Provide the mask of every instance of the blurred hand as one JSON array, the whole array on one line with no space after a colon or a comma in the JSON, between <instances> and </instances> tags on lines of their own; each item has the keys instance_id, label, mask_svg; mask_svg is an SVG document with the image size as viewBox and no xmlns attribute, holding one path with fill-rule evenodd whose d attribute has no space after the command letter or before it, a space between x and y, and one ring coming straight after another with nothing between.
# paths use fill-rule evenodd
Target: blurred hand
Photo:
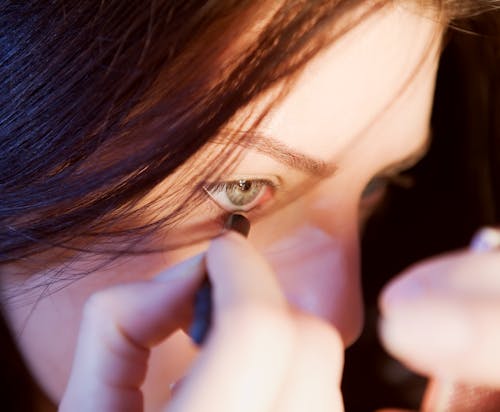
<instances>
[{"instance_id":1,"label":"blurred hand","mask_svg":"<svg viewBox=\"0 0 500 412\"><path fill-rule=\"evenodd\" d=\"M343 410L340 389L340 382L343 363L343 346L340 336L331 326L320 320L304 314L294 312L288 305L270 267L241 235L229 233L212 241L205 260L214 287L215 321L211 332L195 364L176 392L167 410L181 412L215 411L219 412L300 411L308 410L338 412ZM61 412L98 411L108 412L142 411L143 406L140 388L146 372L149 349L178 328L183 305L192 301L194 293L201 280L204 266L202 257L196 257L158 276L155 280L133 283L107 289L93 296L86 305L71 377L60 407Z\"/></svg>"},{"instance_id":2,"label":"blurred hand","mask_svg":"<svg viewBox=\"0 0 500 412\"><path fill-rule=\"evenodd\" d=\"M484 253L464 251L431 259L413 266L388 285L382 295L380 301L382 316L380 327L382 341L389 352L409 367L419 373L434 379L433 392L440 391L439 387L447 388L448 396L457 396L450 389L453 383L460 382L463 394L467 385L495 388L500 388L500 253L496 251ZM487 409L474 407L458 409L451 406L450 400L443 399L447 409L440 409L427 403L425 410L449 411L454 410L500 410L500 405L496 404L496 409ZM439 394L433 393L432 398L438 400ZM490 396L489 404L494 399Z\"/></svg>"}]
</instances>

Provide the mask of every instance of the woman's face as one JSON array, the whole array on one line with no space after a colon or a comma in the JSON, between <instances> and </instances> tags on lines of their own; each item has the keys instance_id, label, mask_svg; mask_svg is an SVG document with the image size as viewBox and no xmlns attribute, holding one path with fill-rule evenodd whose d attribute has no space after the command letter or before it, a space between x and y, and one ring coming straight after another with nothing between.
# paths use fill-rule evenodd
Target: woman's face
<instances>
[{"instance_id":1,"label":"woman's face","mask_svg":"<svg viewBox=\"0 0 500 412\"><path fill-rule=\"evenodd\" d=\"M361 220L373 206L377 193L368 194L363 190L374 177L409 165L424 153L429 137L429 121L442 27L430 19L405 9L394 7L374 14L310 62L285 99L278 104L257 130L262 137L253 147L246 148L241 163L223 180L252 182L254 190L240 191L233 185L210 185L206 186L208 208L259 209L262 216L252 228L250 241L256 244L271 263L291 304L328 320L340 330L346 345L356 339L362 324L362 305L360 292L358 235ZM41 385L54 401L60 399L70 368L83 304L92 292L120 282L148 277L206 248L206 243L162 254L131 257L66 286L33 304L22 304L22 300L7 300L5 313L30 368ZM150 367L144 388L147 410L155 410L169 398L168 384L179 379L196 352L186 335L179 332L153 350ZM266 214L266 210L298 188L308 186L300 196L274 212ZM17 281L8 277L3 286L8 291Z\"/></svg>"}]
</instances>

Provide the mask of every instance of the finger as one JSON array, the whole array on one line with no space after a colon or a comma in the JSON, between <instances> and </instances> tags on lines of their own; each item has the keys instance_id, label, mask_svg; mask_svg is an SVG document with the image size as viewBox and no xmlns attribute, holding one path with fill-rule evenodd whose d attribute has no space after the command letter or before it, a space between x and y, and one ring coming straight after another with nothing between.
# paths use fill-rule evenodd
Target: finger
<instances>
[{"instance_id":1,"label":"finger","mask_svg":"<svg viewBox=\"0 0 500 412\"><path fill-rule=\"evenodd\" d=\"M297 338L293 359L293 365L283 386L282 396L277 405L272 410L278 412L299 412L308 411L323 412L343 411L343 404L340 389L343 361L343 344L340 335L327 323L319 319L303 314L296 315Z\"/></svg>"},{"instance_id":2,"label":"finger","mask_svg":"<svg viewBox=\"0 0 500 412\"><path fill-rule=\"evenodd\" d=\"M189 302L201 280L203 269L203 260L201 256L197 256L161 274L153 281L134 282L113 287L94 294L85 305L74 362L68 385L60 406L60 411L142 411L142 396L140 388L146 373L149 348L166 337L176 329L182 314L185 302Z\"/></svg>"},{"instance_id":3,"label":"finger","mask_svg":"<svg viewBox=\"0 0 500 412\"><path fill-rule=\"evenodd\" d=\"M257 251L241 235L230 233L213 241L206 255L207 268L213 284L215 310L214 323L203 350L195 365L171 403L169 410L210 411L224 412L228 411L251 412L271 410L288 371L292 358L295 337L295 329L288 310L288 306L271 269Z\"/></svg>"},{"instance_id":4,"label":"finger","mask_svg":"<svg viewBox=\"0 0 500 412\"><path fill-rule=\"evenodd\" d=\"M433 379L428 386L424 398L422 408L422 412L432 412L436 411L451 412L470 412L474 411L487 412L498 412L500 404L500 392L494 389L462 384L455 382Z\"/></svg>"},{"instance_id":5,"label":"finger","mask_svg":"<svg viewBox=\"0 0 500 412\"><path fill-rule=\"evenodd\" d=\"M500 289L500 254L494 253L474 254L463 252L432 260L412 268L388 286L381 298L381 306L383 317L381 324L381 337L386 347L390 352L416 371L448 380L485 385L500 386Z\"/></svg>"}]
</instances>

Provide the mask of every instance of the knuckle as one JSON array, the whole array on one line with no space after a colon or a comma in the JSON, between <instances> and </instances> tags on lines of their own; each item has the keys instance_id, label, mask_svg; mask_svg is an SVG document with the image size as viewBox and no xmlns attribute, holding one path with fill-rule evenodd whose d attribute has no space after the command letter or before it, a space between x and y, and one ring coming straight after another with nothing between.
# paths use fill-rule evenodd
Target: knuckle
<instances>
[{"instance_id":1,"label":"knuckle","mask_svg":"<svg viewBox=\"0 0 500 412\"><path fill-rule=\"evenodd\" d=\"M106 348L107 352L118 354L123 353L123 348L128 345L123 346L123 342L128 343L128 341L124 341L123 328L121 325L119 309L116 308L116 298L110 289L96 292L88 298L83 307L81 331L99 340L101 346Z\"/></svg>"},{"instance_id":2,"label":"knuckle","mask_svg":"<svg viewBox=\"0 0 500 412\"><path fill-rule=\"evenodd\" d=\"M110 314L112 305L112 298L107 290L103 290L94 293L88 298L83 307L83 318L86 319L101 318L105 314Z\"/></svg>"}]
</instances>

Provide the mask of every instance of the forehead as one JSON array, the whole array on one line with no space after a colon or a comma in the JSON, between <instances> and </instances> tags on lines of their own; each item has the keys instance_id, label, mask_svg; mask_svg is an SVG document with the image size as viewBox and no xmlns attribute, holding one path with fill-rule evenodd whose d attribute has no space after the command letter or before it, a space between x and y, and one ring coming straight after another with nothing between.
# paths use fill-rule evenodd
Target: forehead
<instances>
[{"instance_id":1,"label":"forehead","mask_svg":"<svg viewBox=\"0 0 500 412\"><path fill-rule=\"evenodd\" d=\"M420 14L415 8L389 6L372 14L309 62L289 91L285 99L275 106L259 128L263 133L284 141L300 151L309 154L340 152L358 136L363 135L364 131L394 104L407 88L431 66L435 66L441 39L442 25L434 18ZM265 97L248 110L258 112L255 108L266 104L269 97ZM243 117L248 116L248 126L255 118L243 110ZM314 135L314 146L310 141Z\"/></svg>"}]
</instances>

